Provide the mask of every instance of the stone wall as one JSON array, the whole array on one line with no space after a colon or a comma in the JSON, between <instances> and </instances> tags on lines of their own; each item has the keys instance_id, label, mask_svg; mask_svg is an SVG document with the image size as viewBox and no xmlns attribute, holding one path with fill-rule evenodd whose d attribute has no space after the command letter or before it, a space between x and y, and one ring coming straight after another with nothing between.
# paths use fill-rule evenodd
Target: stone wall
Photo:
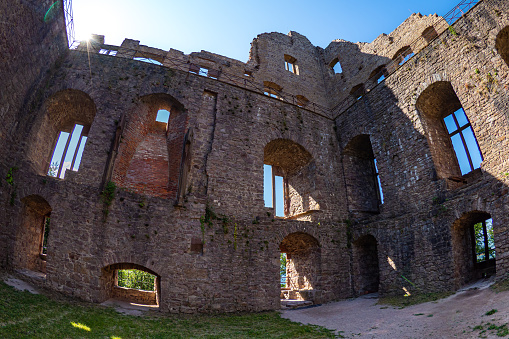
<instances>
[{"instance_id":1,"label":"stone wall","mask_svg":"<svg viewBox=\"0 0 509 339\"><path fill-rule=\"evenodd\" d=\"M157 305L157 296L156 292L152 291L146 291L129 288L120 287L114 285L111 297L118 300L147 305Z\"/></svg>"}]
</instances>

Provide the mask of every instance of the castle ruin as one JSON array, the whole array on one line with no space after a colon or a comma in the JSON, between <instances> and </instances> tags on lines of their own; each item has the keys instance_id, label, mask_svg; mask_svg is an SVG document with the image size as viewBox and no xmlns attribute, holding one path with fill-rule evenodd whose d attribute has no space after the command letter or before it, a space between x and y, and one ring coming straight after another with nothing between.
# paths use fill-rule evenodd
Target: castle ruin
<instances>
[{"instance_id":1,"label":"castle ruin","mask_svg":"<svg viewBox=\"0 0 509 339\"><path fill-rule=\"evenodd\" d=\"M325 49L313 46L306 37L296 32L259 34L252 42L248 63L204 51L188 54L173 49L166 51L141 45L139 41L127 39L119 46L106 45L102 35L69 48L66 6L53 6L51 1L11 0L0 3L3 21L0 25L0 118L0 174L1 182L0 267L21 272L37 283L81 299L98 303L114 297L157 305L161 312L183 313L279 310L283 298L318 304L378 291L382 295L454 290L475 279L495 274L498 280L509 274L509 2L500 0L481 0L457 18L413 14L389 35L382 34L369 44L334 40ZM154 292L120 289L115 282L118 269L137 269L156 275ZM286 281L281 289L280 253L287 257ZM161 109L170 113L166 121L155 120Z\"/></svg>"}]
</instances>

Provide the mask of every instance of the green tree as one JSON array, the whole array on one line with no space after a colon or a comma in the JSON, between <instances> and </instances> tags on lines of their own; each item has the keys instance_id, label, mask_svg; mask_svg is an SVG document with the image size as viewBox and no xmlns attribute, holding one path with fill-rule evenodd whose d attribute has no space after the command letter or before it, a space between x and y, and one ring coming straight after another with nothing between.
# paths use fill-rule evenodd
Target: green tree
<instances>
[{"instance_id":1,"label":"green tree","mask_svg":"<svg viewBox=\"0 0 509 339\"><path fill-rule=\"evenodd\" d=\"M287 262L286 253L281 253L280 256L280 267L281 287L286 287L286 268Z\"/></svg>"},{"instance_id":2,"label":"green tree","mask_svg":"<svg viewBox=\"0 0 509 339\"><path fill-rule=\"evenodd\" d=\"M128 288L151 291L155 290L154 282L155 280L155 276L147 272L142 271L134 269L130 270L118 270L118 286Z\"/></svg>"}]
</instances>

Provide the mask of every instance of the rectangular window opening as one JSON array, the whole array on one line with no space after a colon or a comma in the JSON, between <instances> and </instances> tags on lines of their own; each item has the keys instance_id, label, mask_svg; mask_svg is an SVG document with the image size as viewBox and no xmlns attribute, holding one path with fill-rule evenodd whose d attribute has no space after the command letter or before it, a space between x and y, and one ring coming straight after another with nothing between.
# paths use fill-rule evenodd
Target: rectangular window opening
<instances>
[{"instance_id":1,"label":"rectangular window opening","mask_svg":"<svg viewBox=\"0 0 509 339\"><path fill-rule=\"evenodd\" d=\"M117 270L117 286L127 288L135 289L145 291L156 291L155 286L155 282L156 276L151 274L147 272L134 269L128 270Z\"/></svg>"},{"instance_id":2,"label":"rectangular window opening","mask_svg":"<svg viewBox=\"0 0 509 339\"><path fill-rule=\"evenodd\" d=\"M264 199L265 207L273 208L273 197L272 176L272 166L264 164Z\"/></svg>"},{"instance_id":3,"label":"rectangular window opening","mask_svg":"<svg viewBox=\"0 0 509 339\"><path fill-rule=\"evenodd\" d=\"M375 158L374 160L374 165L375 173L378 189L379 198L380 204L383 204L384 202L384 197L382 189L382 187L380 179L379 172L377 166L377 162Z\"/></svg>"},{"instance_id":4,"label":"rectangular window opening","mask_svg":"<svg viewBox=\"0 0 509 339\"><path fill-rule=\"evenodd\" d=\"M49 216L45 216L43 222L42 231L41 244L40 253L42 258L45 259L45 258L47 254L47 246L48 238L50 230L50 218Z\"/></svg>"},{"instance_id":5,"label":"rectangular window opening","mask_svg":"<svg viewBox=\"0 0 509 339\"><path fill-rule=\"evenodd\" d=\"M493 229L492 222L491 218L484 221L474 224L475 250L475 259L477 263L483 262L491 259L495 259L495 249Z\"/></svg>"},{"instance_id":6,"label":"rectangular window opening","mask_svg":"<svg viewBox=\"0 0 509 339\"><path fill-rule=\"evenodd\" d=\"M274 187L275 205L275 216L279 217L283 217L285 216L284 207L284 182L283 177L279 176L274 176Z\"/></svg>"},{"instance_id":7,"label":"rectangular window opening","mask_svg":"<svg viewBox=\"0 0 509 339\"><path fill-rule=\"evenodd\" d=\"M83 135L84 126L76 124L71 133L61 131L58 138L50 163L47 175L59 178L64 179L66 170L78 171L87 139L87 137Z\"/></svg>"}]
</instances>

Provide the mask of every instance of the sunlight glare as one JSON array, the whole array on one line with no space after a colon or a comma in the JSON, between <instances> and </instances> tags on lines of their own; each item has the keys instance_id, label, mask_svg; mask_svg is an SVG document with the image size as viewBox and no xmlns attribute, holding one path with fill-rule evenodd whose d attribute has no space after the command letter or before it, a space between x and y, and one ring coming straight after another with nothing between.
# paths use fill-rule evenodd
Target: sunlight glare
<instances>
[{"instance_id":1,"label":"sunlight glare","mask_svg":"<svg viewBox=\"0 0 509 339\"><path fill-rule=\"evenodd\" d=\"M83 324L79 323L71 322L71 325L74 327L82 329L86 331L91 331L91 328Z\"/></svg>"},{"instance_id":2,"label":"sunlight glare","mask_svg":"<svg viewBox=\"0 0 509 339\"><path fill-rule=\"evenodd\" d=\"M397 270L396 266L393 260L389 257L387 257L387 260L390 266L395 270Z\"/></svg>"}]
</instances>

